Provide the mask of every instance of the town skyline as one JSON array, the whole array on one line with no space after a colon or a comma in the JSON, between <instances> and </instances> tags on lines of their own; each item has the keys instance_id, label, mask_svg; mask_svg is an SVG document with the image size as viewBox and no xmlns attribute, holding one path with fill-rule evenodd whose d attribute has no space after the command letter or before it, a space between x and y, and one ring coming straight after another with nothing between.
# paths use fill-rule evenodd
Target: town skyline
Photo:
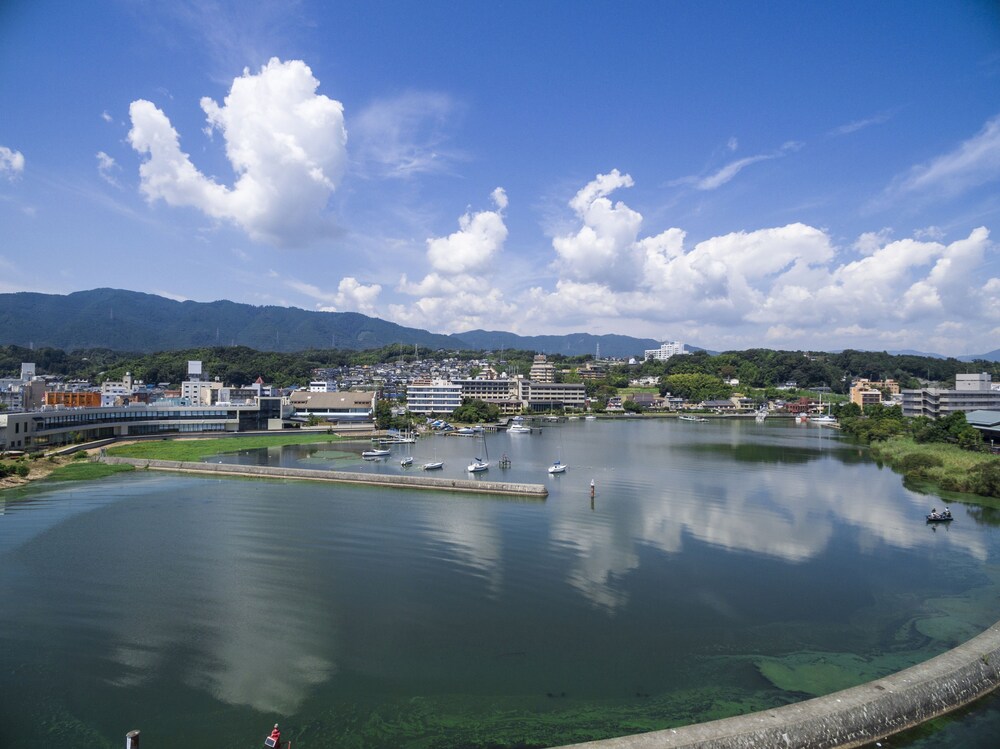
<instances>
[{"instance_id":1,"label":"town skyline","mask_svg":"<svg viewBox=\"0 0 1000 749\"><path fill-rule=\"evenodd\" d=\"M57 294L110 286L199 302L221 301L359 313L438 334L497 329L527 336L586 332L689 342L715 351L740 349L920 351L956 356L993 351L1000 340L1000 255L992 235L1000 209L1000 13L990 4L969 1L942 7L893 3L837 6L634 3L626 6L387 4L358 7L311 3L102 3L78 7L50 2L9 4L0 13L0 95L6 115L0 133L0 293L28 291Z\"/></svg>"}]
</instances>

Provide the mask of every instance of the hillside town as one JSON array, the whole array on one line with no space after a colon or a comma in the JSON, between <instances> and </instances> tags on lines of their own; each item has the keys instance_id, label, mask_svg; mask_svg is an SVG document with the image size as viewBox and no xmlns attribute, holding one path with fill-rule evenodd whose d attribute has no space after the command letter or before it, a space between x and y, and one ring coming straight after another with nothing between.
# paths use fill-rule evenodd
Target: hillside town
<instances>
[{"instance_id":1,"label":"hillside town","mask_svg":"<svg viewBox=\"0 0 1000 749\"><path fill-rule=\"evenodd\" d=\"M0 379L0 451L38 451L73 443L115 438L194 433L279 431L300 428L322 428L356 433L376 428L380 409L420 426L453 415L464 403L482 403L500 420L523 415L567 415L600 413L609 416L698 413L714 416L783 416L836 422L829 413L833 400L828 387L811 387L808 395L799 394L796 382L776 383L773 390L788 397L770 397L742 392L737 377L726 381L733 391L732 397L699 399L662 392L659 377L637 377L601 400L588 395L587 381L605 380L610 360L588 360L568 372L559 369L543 354L535 354L528 375L508 373L501 362L487 358L402 361L373 365L356 365L316 369L310 382L280 389L267 383L262 373L253 383L226 383L204 370L202 361L188 361L186 378L176 387L168 383L147 383L130 375L97 383L60 377L36 371L35 363L22 363L20 377ZM962 410L987 440L1000 440L1000 387L988 373L956 375L954 388L901 389L897 381L859 378L850 383L848 399L862 410L874 404L901 407L903 415L937 418ZM689 353L681 342L666 341L657 349L645 350L645 360L662 361Z\"/></svg>"}]
</instances>

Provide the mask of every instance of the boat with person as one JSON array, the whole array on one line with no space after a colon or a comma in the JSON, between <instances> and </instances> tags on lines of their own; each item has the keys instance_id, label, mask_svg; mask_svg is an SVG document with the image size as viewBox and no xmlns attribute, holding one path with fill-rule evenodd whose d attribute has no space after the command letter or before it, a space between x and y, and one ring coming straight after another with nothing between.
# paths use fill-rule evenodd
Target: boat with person
<instances>
[{"instance_id":1,"label":"boat with person","mask_svg":"<svg viewBox=\"0 0 1000 749\"><path fill-rule=\"evenodd\" d=\"M949 508L945 508L942 512L938 512L935 507L926 517L927 523L949 522L954 519Z\"/></svg>"}]
</instances>

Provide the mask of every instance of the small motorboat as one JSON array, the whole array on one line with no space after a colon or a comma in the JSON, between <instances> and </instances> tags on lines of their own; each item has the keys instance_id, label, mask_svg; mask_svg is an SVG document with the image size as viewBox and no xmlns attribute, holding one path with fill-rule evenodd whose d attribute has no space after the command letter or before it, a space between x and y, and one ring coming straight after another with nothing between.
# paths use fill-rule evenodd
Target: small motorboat
<instances>
[{"instance_id":1,"label":"small motorboat","mask_svg":"<svg viewBox=\"0 0 1000 749\"><path fill-rule=\"evenodd\" d=\"M554 474L565 473L567 466L557 459L548 469L548 474Z\"/></svg>"},{"instance_id":2,"label":"small motorboat","mask_svg":"<svg viewBox=\"0 0 1000 749\"><path fill-rule=\"evenodd\" d=\"M408 456L400 459L400 465L403 467L408 467L413 464L414 460L412 456Z\"/></svg>"},{"instance_id":3,"label":"small motorboat","mask_svg":"<svg viewBox=\"0 0 1000 749\"><path fill-rule=\"evenodd\" d=\"M387 449L375 449L362 452L362 458L367 459L375 459L389 456L391 454L391 450Z\"/></svg>"},{"instance_id":4,"label":"small motorboat","mask_svg":"<svg viewBox=\"0 0 1000 749\"><path fill-rule=\"evenodd\" d=\"M434 470L443 468L443 462L429 462L422 465L422 470Z\"/></svg>"},{"instance_id":5,"label":"small motorboat","mask_svg":"<svg viewBox=\"0 0 1000 749\"><path fill-rule=\"evenodd\" d=\"M926 522L949 522L954 519L950 510L946 510L939 513L933 511L926 516Z\"/></svg>"}]
</instances>

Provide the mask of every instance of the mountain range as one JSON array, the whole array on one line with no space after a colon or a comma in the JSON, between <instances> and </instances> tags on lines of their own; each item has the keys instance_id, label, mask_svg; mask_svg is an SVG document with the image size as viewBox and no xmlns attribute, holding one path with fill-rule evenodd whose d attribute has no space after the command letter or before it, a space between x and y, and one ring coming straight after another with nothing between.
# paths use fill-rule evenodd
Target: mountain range
<instances>
[{"instance_id":1,"label":"mountain range","mask_svg":"<svg viewBox=\"0 0 1000 749\"><path fill-rule=\"evenodd\" d=\"M259 350L285 352L333 348L360 350L399 344L436 349L494 350L517 349L568 355L597 354L610 357L641 357L644 350L660 346L655 339L581 333L551 336L521 336L506 332L478 330L449 335L436 334L352 312L320 312L288 307L251 305L222 300L211 302L178 301L156 295L117 289L103 288L60 295L23 292L0 294L0 345L58 348L64 350L99 348L144 353L225 345L242 345Z\"/></svg>"},{"instance_id":2,"label":"mountain range","mask_svg":"<svg viewBox=\"0 0 1000 749\"><path fill-rule=\"evenodd\" d=\"M358 313L310 311L292 307L258 306L222 300L211 302L178 301L152 294L108 288L102 288L61 295L21 292L0 294L0 344L67 350L98 348L143 353L240 344L261 351L289 352L333 348L357 350L399 345L452 350L524 350L571 356L589 354L618 358L641 357L644 350L659 347L659 340L618 335L579 334L523 336L503 331L474 330L446 335L408 327ZM962 361L1000 361L1000 348L988 353L954 357ZM940 354L911 351L886 352L948 359Z\"/></svg>"}]
</instances>

